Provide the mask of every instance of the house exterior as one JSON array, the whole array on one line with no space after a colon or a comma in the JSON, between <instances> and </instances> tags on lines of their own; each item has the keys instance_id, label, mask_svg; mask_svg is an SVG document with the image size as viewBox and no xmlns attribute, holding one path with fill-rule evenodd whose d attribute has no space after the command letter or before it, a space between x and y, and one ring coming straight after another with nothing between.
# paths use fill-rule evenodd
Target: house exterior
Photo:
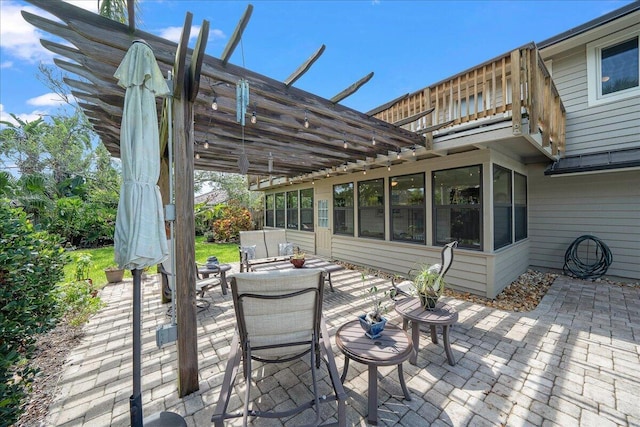
<instances>
[{"instance_id":1,"label":"house exterior","mask_svg":"<svg viewBox=\"0 0 640 427\"><path fill-rule=\"evenodd\" d=\"M368 114L424 136L425 145L358 160L302 178L261 180L251 184L251 189L265 191L265 227L286 228L287 238L307 252L404 275L414 266L438 262L441 246L453 240L460 242L446 280L453 288L493 298L529 267L562 269L565 251L575 239L588 233L597 236L610 248L614 259L606 275L640 279L640 93L639 74L640 2L636 2L547 40L522 46L473 68L382 105Z\"/></svg>"}]
</instances>

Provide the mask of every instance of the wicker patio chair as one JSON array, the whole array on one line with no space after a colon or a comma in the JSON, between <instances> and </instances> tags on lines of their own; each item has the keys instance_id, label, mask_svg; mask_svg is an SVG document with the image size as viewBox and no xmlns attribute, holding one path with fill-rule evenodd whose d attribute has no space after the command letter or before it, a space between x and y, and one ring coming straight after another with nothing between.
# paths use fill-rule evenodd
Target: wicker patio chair
<instances>
[{"instance_id":1,"label":"wicker patio chair","mask_svg":"<svg viewBox=\"0 0 640 427\"><path fill-rule=\"evenodd\" d=\"M216 427L222 426L225 419L242 417L245 427L249 417L286 418L311 408L315 411L315 420L309 425L320 425L319 404L337 400L337 421L331 424L346 426L346 395L339 376L332 351L330 340L322 314L323 293L325 280L323 271L318 269L292 269L290 270L257 272L236 274L231 280L231 286L237 323L237 327L232 342L222 387L212 419ZM250 399L252 371L252 361L267 363L283 363L296 360L306 355L310 357L313 399L291 409L282 411L262 411ZM246 382L243 410L231 414L227 410L241 360L242 372ZM318 377L321 361L325 362L334 394L319 390Z\"/></svg>"},{"instance_id":2,"label":"wicker patio chair","mask_svg":"<svg viewBox=\"0 0 640 427\"><path fill-rule=\"evenodd\" d=\"M444 246L441 252L441 263L432 265L428 268L439 275L438 281L442 280L448 271L452 264L454 255L453 249L457 247L458 241L454 241ZM405 279L396 284L396 278L392 278L392 285L394 290L393 294L393 298L410 296L413 283L411 280ZM408 275L411 276L411 270Z\"/></svg>"}]
</instances>

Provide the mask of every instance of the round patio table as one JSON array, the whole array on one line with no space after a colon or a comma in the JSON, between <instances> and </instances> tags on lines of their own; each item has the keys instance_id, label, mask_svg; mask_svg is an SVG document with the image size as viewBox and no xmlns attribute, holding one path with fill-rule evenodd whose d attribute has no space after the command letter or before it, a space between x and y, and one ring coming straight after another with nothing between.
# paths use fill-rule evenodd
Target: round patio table
<instances>
[{"instance_id":1,"label":"round patio table","mask_svg":"<svg viewBox=\"0 0 640 427\"><path fill-rule=\"evenodd\" d=\"M417 353L419 348L420 328L420 324L430 325L431 339L434 344L438 344L436 332L436 326L442 326L443 344L447 356L448 362L452 367L456 363L455 358L451 349L449 338L449 327L457 322L459 316L456 310L449 305L441 302L437 304L434 310L426 310L422 305L418 298L407 297L397 302L395 308L396 312L403 317L403 329L407 331L409 321L411 321L412 333L413 352L410 359L410 363L414 365L417 363Z\"/></svg>"},{"instance_id":2,"label":"round patio table","mask_svg":"<svg viewBox=\"0 0 640 427\"><path fill-rule=\"evenodd\" d=\"M220 264L216 266L207 266L198 268L198 274L202 275L204 279L208 278L212 274L220 274L220 281L223 295L227 295L228 285L226 277L226 272L232 269L231 265L227 264Z\"/></svg>"},{"instance_id":3,"label":"round patio table","mask_svg":"<svg viewBox=\"0 0 640 427\"><path fill-rule=\"evenodd\" d=\"M410 401L411 397L406 386L403 374L402 363L408 359L412 353L413 348L411 340L407 332L393 325L387 324L381 336L375 339L367 338L357 319L342 325L337 331L335 337L337 346L345 356L344 369L341 378L343 384L347 374L350 359L368 365L368 412L367 421L373 425L377 425L378 392L377 383L378 366L390 366L397 365L399 380L406 400Z\"/></svg>"}]
</instances>

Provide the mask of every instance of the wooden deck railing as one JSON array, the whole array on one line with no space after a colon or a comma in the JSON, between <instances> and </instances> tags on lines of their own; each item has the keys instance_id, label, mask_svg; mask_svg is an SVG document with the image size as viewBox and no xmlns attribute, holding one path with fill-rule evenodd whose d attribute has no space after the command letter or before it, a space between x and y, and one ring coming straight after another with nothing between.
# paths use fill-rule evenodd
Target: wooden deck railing
<instances>
[{"instance_id":1,"label":"wooden deck railing","mask_svg":"<svg viewBox=\"0 0 640 427\"><path fill-rule=\"evenodd\" d=\"M530 134L540 133L543 147L551 146L553 154L564 151L565 137L565 110L555 85L535 46L531 44L520 48L445 80L401 98L394 103L374 112L375 117L388 122L409 127L412 131L425 133L428 139L433 138L431 132L477 121L480 126L484 119L501 116L511 117L514 134L522 134L523 118L528 118Z\"/></svg>"}]
</instances>

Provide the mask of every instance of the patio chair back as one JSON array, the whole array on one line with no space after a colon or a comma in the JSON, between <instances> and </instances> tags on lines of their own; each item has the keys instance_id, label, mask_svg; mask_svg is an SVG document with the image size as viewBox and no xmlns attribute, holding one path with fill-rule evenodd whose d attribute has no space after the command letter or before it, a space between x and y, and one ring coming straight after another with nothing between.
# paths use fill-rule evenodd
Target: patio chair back
<instances>
[{"instance_id":1,"label":"patio chair back","mask_svg":"<svg viewBox=\"0 0 640 427\"><path fill-rule=\"evenodd\" d=\"M325 274L324 270L308 268L235 274L231 279L231 285L237 324L219 397L211 419L216 427L221 427L226 419L242 417L244 427L248 424L248 417L289 418L308 409L314 409L315 417L309 425L319 425L321 420L320 403L337 401L337 425L346 427L346 395L340 379L331 348L330 338L322 314L322 308ZM311 383L313 399L306 401L299 399L295 407L263 409L252 403L250 396L253 360L269 363L292 361L308 354L310 358ZM243 375L246 380L243 411L232 413L227 410L241 361ZM322 361L326 365L334 394L320 393L318 374Z\"/></svg>"},{"instance_id":2,"label":"patio chair back","mask_svg":"<svg viewBox=\"0 0 640 427\"><path fill-rule=\"evenodd\" d=\"M322 311L324 280L324 271L317 269L296 269L292 270L246 273L236 274L231 280L231 287L241 341L251 349L251 358L263 361L274 361L298 357L309 352L311 342L319 335L319 322Z\"/></svg>"},{"instance_id":3,"label":"patio chair back","mask_svg":"<svg viewBox=\"0 0 640 427\"><path fill-rule=\"evenodd\" d=\"M433 286L434 290L438 290L440 288L440 284L446 274L450 268L452 264L454 256L454 249L459 244L456 240L445 245L441 251L441 263L431 265L428 270L438 273L439 275ZM410 280L404 280L398 283L396 283L395 279L392 279L392 285L395 291L394 299L397 296L407 296L411 294L410 290L414 283Z\"/></svg>"}]
</instances>

